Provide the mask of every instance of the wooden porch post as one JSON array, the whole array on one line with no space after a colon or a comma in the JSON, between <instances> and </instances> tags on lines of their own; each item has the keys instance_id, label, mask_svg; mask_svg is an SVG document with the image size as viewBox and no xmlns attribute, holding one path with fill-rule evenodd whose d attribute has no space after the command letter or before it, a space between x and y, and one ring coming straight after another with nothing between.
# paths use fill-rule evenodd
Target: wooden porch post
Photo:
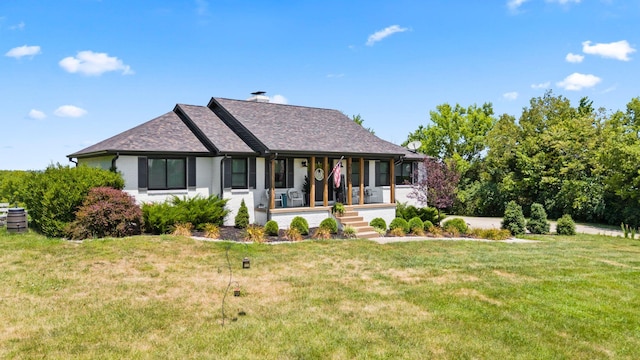
<instances>
[{"instance_id":1,"label":"wooden porch post","mask_svg":"<svg viewBox=\"0 0 640 360\"><path fill-rule=\"evenodd\" d=\"M311 166L309 177L309 185L310 183L309 192L309 207L314 208L315 206L315 190L316 192L315 185L316 182L315 177L315 156L311 156L310 161L310 168Z\"/></svg>"},{"instance_id":2,"label":"wooden porch post","mask_svg":"<svg viewBox=\"0 0 640 360\"><path fill-rule=\"evenodd\" d=\"M362 205L364 204L364 158L361 157L359 160L360 172L359 196L359 204Z\"/></svg>"},{"instance_id":3,"label":"wooden porch post","mask_svg":"<svg viewBox=\"0 0 640 360\"><path fill-rule=\"evenodd\" d=\"M347 199L347 203L348 205L352 205L352 181L351 177L352 159L353 158L349 157L347 159L347 165L346 170L347 174L346 178L347 186L347 194L345 194L345 195Z\"/></svg>"},{"instance_id":4,"label":"wooden porch post","mask_svg":"<svg viewBox=\"0 0 640 360\"><path fill-rule=\"evenodd\" d=\"M275 158L271 158L270 161L270 183L269 192L270 196L269 197L270 201L269 205L269 209L274 209L275 207Z\"/></svg>"},{"instance_id":5,"label":"wooden porch post","mask_svg":"<svg viewBox=\"0 0 640 360\"><path fill-rule=\"evenodd\" d=\"M390 162L390 172L389 170L390 176L390 203L395 203L395 163L394 159L391 159Z\"/></svg>"},{"instance_id":6,"label":"wooden porch post","mask_svg":"<svg viewBox=\"0 0 640 360\"><path fill-rule=\"evenodd\" d=\"M323 199L323 206L328 206L328 176L329 172L328 157L324 156L324 178Z\"/></svg>"}]
</instances>

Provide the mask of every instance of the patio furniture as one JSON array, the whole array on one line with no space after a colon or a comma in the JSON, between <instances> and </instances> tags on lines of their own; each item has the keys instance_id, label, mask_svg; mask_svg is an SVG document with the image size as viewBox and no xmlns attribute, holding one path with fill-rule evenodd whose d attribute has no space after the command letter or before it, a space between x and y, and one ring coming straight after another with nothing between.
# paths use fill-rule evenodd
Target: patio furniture
<instances>
[{"instance_id":1,"label":"patio furniture","mask_svg":"<svg viewBox=\"0 0 640 360\"><path fill-rule=\"evenodd\" d=\"M301 204L298 206L304 206L304 198L299 190L291 188L287 190L287 193L290 203L291 208L296 206L296 202L297 203Z\"/></svg>"},{"instance_id":2,"label":"patio furniture","mask_svg":"<svg viewBox=\"0 0 640 360\"><path fill-rule=\"evenodd\" d=\"M274 194L275 206L278 206L278 202L279 203L279 207L282 207L283 205L282 198ZM265 193L267 201L267 204L271 204L270 203L270 190L266 188ZM270 205L268 205L266 206L268 207Z\"/></svg>"}]
</instances>

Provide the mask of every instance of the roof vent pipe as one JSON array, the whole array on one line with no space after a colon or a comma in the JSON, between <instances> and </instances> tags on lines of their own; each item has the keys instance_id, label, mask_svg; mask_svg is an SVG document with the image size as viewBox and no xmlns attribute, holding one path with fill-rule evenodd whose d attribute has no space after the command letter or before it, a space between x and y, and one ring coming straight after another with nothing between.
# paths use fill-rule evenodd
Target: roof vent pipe
<instances>
[{"instance_id":1,"label":"roof vent pipe","mask_svg":"<svg viewBox=\"0 0 640 360\"><path fill-rule=\"evenodd\" d=\"M268 103L269 101L269 97L265 95L267 93L263 91L258 91L251 93L252 96L246 100L248 101L264 103Z\"/></svg>"}]
</instances>

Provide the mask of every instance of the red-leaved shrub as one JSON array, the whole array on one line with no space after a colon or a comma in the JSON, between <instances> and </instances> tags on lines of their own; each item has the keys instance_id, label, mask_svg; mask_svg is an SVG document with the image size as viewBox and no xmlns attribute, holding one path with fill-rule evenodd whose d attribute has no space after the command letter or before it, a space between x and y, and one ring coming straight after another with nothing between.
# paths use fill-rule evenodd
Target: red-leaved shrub
<instances>
[{"instance_id":1,"label":"red-leaved shrub","mask_svg":"<svg viewBox=\"0 0 640 360\"><path fill-rule=\"evenodd\" d=\"M88 194L85 198L82 205L76 213L76 219L67 228L67 235L73 239L100 238L109 236L116 237L121 237L140 234L143 220L141 208L135 202L133 197L129 195L124 191L107 187L98 187L90 190Z\"/></svg>"}]
</instances>

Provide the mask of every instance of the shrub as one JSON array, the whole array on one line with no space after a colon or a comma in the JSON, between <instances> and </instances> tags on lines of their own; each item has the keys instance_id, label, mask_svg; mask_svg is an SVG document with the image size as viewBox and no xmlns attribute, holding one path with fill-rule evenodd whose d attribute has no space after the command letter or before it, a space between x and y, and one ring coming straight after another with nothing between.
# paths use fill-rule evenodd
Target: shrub
<instances>
[{"instance_id":1,"label":"shrub","mask_svg":"<svg viewBox=\"0 0 640 360\"><path fill-rule=\"evenodd\" d=\"M209 223L204 225L204 235L206 238L219 239L220 237L220 228L218 225Z\"/></svg>"},{"instance_id":2,"label":"shrub","mask_svg":"<svg viewBox=\"0 0 640 360\"><path fill-rule=\"evenodd\" d=\"M395 237L402 237L406 236L406 233L403 228L399 227L397 228L393 228L389 230L389 235Z\"/></svg>"},{"instance_id":3,"label":"shrub","mask_svg":"<svg viewBox=\"0 0 640 360\"><path fill-rule=\"evenodd\" d=\"M357 233L355 228L351 226L345 226L344 228L343 226L342 234L344 238L349 239L356 238Z\"/></svg>"},{"instance_id":4,"label":"shrub","mask_svg":"<svg viewBox=\"0 0 640 360\"><path fill-rule=\"evenodd\" d=\"M297 230L302 235L308 235L309 231L309 226L307 220L302 217L298 216L297 216L292 219L290 226L290 228L293 228Z\"/></svg>"},{"instance_id":5,"label":"shrub","mask_svg":"<svg viewBox=\"0 0 640 360\"><path fill-rule=\"evenodd\" d=\"M418 216L418 211L416 207L412 205L407 205L407 203L398 202L396 206L396 218L402 218L406 220L408 220L414 217Z\"/></svg>"},{"instance_id":6,"label":"shrub","mask_svg":"<svg viewBox=\"0 0 640 360\"><path fill-rule=\"evenodd\" d=\"M525 233L525 219L522 210L521 206L514 201L510 201L507 205L505 211L503 220L501 224L501 228L509 230L513 235L521 235Z\"/></svg>"},{"instance_id":7,"label":"shrub","mask_svg":"<svg viewBox=\"0 0 640 360\"><path fill-rule=\"evenodd\" d=\"M235 227L241 229L245 229L248 227L249 223L249 216L248 209L245 203L244 199L242 199L241 202L240 206L237 213L235 217Z\"/></svg>"},{"instance_id":8,"label":"shrub","mask_svg":"<svg viewBox=\"0 0 640 360\"><path fill-rule=\"evenodd\" d=\"M265 240L265 230L263 226L253 224L248 226L247 227L244 231L243 238L246 241L251 241L259 243L263 243Z\"/></svg>"},{"instance_id":9,"label":"shrub","mask_svg":"<svg viewBox=\"0 0 640 360\"><path fill-rule=\"evenodd\" d=\"M512 236L510 231L505 229L483 229L477 228L471 230L471 235L478 238L492 240L504 240L508 239Z\"/></svg>"},{"instance_id":10,"label":"shrub","mask_svg":"<svg viewBox=\"0 0 640 360\"><path fill-rule=\"evenodd\" d=\"M394 230L394 229L398 228L402 229L405 234L409 232L410 230L408 222L405 219L397 217L398 218L393 219L390 224L389 227L390 230Z\"/></svg>"},{"instance_id":11,"label":"shrub","mask_svg":"<svg viewBox=\"0 0 640 360\"><path fill-rule=\"evenodd\" d=\"M332 234L337 234L338 229L338 225L336 220L330 217L325 219L320 223L319 228L326 229Z\"/></svg>"},{"instance_id":12,"label":"shrub","mask_svg":"<svg viewBox=\"0 0 640 360\"><path fill-rule=\"evenodd\" d=\"M466 234L468 231L468 227L464 220L460 218L453 218L448 220L443 223L443 227L444 231L455 233L457 234L455 235L462 234Z\"/></svg>"},{"instance_id":13,"label":"shrub","mask_svg":"<svg viewBox=\"0 0 640 360\"><path fill-rule=\"evenodd\" d=\"M31 218L31 225L47 237L60 237L65 236L66 226L75 220L75 214L91 189L97 187L109 187L121 190L124 186L124 181L120 174L101 169L82 166L72 168L68 166L52 165L42 172L33 172L31 176L26 176L26 184L24 185L27 190L22 194L23 198L18 200L24 203Z\"/></svg>"},{"instance_id":14,"label":"shrub","mask_svg":"<svg viewBox=\"0 0 640 360\"><path fill-rule=\"evenodd\" d=\"M285 238L291 241L300 241L303 239L298 229L291 227L285 231Z\"/></svg>"},{"instance_id":15,"label":"shrub","mask_svg":"<svg viewBox=\"0 0 640 360\"><path fill-rule=\"evenodd\" d=\"M185 196L181 198L176 196L171 198L170 203L176 208L176 212L172 214L175 218L177 222L191 222L197 230L202 230L206 224L211 223L222 226L226 217L230 211L225 209L228 199L221 199L216 195L205 197L197 195L189 198Z\"/></svg>"},{"instance_id":16,"label":"shrub","mask_svg":"<svg viewBox=\"0 0 640 360\"><path fill-rule=\"evenodd\" d=\"M177 209L168 202L162 203L146 203L142 205L142 209L144 221L145 231L154 234L165 234L170 232L176 220Z\"/></svg>"},{"instance_id":17,"label":"shrub","mask_svg":"<svg viewBox=\"0 0 640 360\"><path fill-rule=\"evenodd\" d=\"M325 227L320 227L316 229L312 236L313 239L322 239L326 240L327 239L331 239L331 230Z\"/></svg>"},{"instance_id":18,"label":"shrub","mask_svg":"<svg viewBox=\"0 0 640 360\"><path fill-rule=\"evenodd\" d=\"M437 209L433 207L422 207L424 208L419 208L417 211L418 215L421 219L424 222L428 221L434 224L440 224L441 221L445 218L445 214L441 211L439 215Z\"/></svg>"},{"instance_id":19,"label":"shrub","mask_svg":"<svg viewBox=\"0 0 640 360\"><path fill-rule=\"evenodd\" d=\"M379 237L383 237L386 236L387 230L385 229L374 227L374 231L378 233L381 236Z\"/></svg>"},{"instance_id":20,"label":"shrub","mask_svg":"<svg viewBox=\"0 0 640 360\"><path fill-rule=\"evenodd\" d=\"M191 198L180 198L176 196L162 203L155 203L143 204L142 209L144 218L145 230L150 233L157 234L162 234L169 233L175 223L191 223L197 229L202 231L207 224L213 224L222 226L229 211L225 207L228 200L219 198L215 195L207 197L196 196Z\"/></svg>"},{"instance_id":21,"label":"shrub","mask_svg":"<svg viewBox=\"0 0 640 360\"><path fill-rule=\"evenodd\" d=\"M265 225L265 231L268 235L273 236L278 236L279 234L279 227L276 221L274 220L269 220Z\"/></svg>"},{"instance_id":22,"label":"shrub","mask_svg":"<svg viewBox=\"0 0 640 360\"><path fill-rule=\"evenodd\" d=\"M408 224L409 228L412 233L416 234L416 230L417 231L423 232L424 224L422 220L418 217L417 216L412 218L408 221Z\"/></svg>"},{"instance_id":23,"label":"shrub","mask_svg":"<svg viewBox=\"0 0 640 360\"><path fill-rule=\"evenodd\" d=\"M423 228L425 231L429 231L430 228L434 226L432 222L428 220L423 222Z\"/></svg>"},{"instance_id":24,"label":"shrub","mask_svg":"<svg viewBox=\"0 0 640 360\"><path fill-rule=\"evenodd\" d=\"M0 202L7 202L14 207L25 207L24 201L26 194L29 190L28 185L30 178L34 176L34 171L6 170L0 170Z\"/></svg>"},{"instance_id":25,"label":"shrub","mask_svg":"<svg viewBox=\"0 0 640 360\"><path fill-rule=\"evenodd\" d=\"M433 226L429 228L428 227L427 231L436 237L442 237L443 235L443 229L437 226Z\"/></svg>"},{"instance_id":26,"label":"shrub","mask_svg":"<svg viewBox=\"0 0 640 360\"><path fill-rule=\"evenodd\" d=\"M370 225L371 226L377 229L381 229L385 231L386 232L387 227L386 223L384 219L378 217L371 220Z\"/></svg>"},{"instance_id":27,"label":"shrub","mask_svg":"<svg viewBox=\"0 0 640 360\"><path fill-rule=\"evenodd\" d=\"M141 231L143 219L141 209L135 202L134 198L125 192L121 190L105 187L98 187L90 190L76 214L76 219L71 223L66 226L67 235L73 239L97 238L101 238L109 236L116 237L121 237L135 235L139 235Z\"/></svg>"},{"instance_id":28,"label":"shrub","mask_svg":"<svg viewBox=\"0 0 640 360\"><path fill-rule=\"evenodd\" d=\"M576 234L575 223L569 214L564 214L561 218L557 220L556 227L556 231L558 235L574 235Z\"/></svg>"},{"instance_id":29,"label":"shrub","mask_svg":"<svg viewBox=\"0 0 640 360\"><path fill-rule=\"evenodd\" d=\"M537 203L533 203L531 206L531 212L529 221L527 221L526 227L529 232L535 234L545 234L549 233L550 225L547 219L547 215L544 208L541 204Z\"/></svg>"},{"instance_id":30,"label":"shrub","mask_svg":"<svg viewBox=\"0 0 640 360\"><path fill-rule=\"evenodd\" d=\"M190 223L176 223L174 226L174 231L173 229L172 235L179 236L191 236L193 228L193 225Z\"/></svg>"}]
</instances>

